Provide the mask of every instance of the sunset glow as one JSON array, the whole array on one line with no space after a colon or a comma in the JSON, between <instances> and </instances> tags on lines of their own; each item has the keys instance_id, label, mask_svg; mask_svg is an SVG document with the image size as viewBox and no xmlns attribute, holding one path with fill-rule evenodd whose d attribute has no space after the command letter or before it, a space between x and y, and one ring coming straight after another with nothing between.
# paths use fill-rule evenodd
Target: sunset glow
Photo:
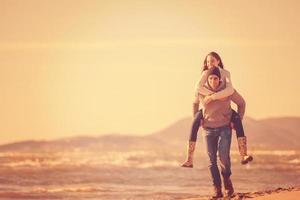
<instances>
[{"instance_id":1,"label":"sunset glow","mask_svg":"<svg viewBox=\"0 0 300 200\"><path fill-rule=\"evenodd\" d=\"M0 12L0 84L1 96L0 101L1 143L27 139L50 139L81 135L98 135L112 133L145 135L161 129L178 120L192 115L192 103L194 92L194 85L199 78L204 57L211 51L217 51L221 56L226 67L231 73L233 85L244 97L247 103L246 115L256 119L272 117L300 115L300 81L299 52L300 18L298 1L253 1L249 2L235 1L100 1L93 0L83 1L44 1L31 0L27 1L1 1Z\"/></svg>"}]
</instances>

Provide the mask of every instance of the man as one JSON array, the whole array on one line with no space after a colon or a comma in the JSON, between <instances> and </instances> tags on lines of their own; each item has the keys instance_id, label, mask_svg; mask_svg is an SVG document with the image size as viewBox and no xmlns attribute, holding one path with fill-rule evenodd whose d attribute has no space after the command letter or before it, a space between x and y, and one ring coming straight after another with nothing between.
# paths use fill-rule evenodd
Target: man
<instances>
[{"instance_id":1,"label":"man","mask_svg":"<svg viewBox=\"0 0 300 200\"><path fill-rule=\"evenodd\" d=\"M221 185L222 185L220 173L217 164L217 152L219 153L219 157L221 170L225 191L225 195L230 197L234 193L234 189L230 178L231 174L230 150L231 142L231 134L230 122L232 113L231 104L231 100L237 105L238 109L238 113L242 119L245 111L245 102L241 95L240 95L235 90L233 94L223 99L210 101L211 102L205 101L209 96L204 96L200 94L200 101L203 107L203 136L206 149L209 159L209 171L213 182L214 192L212 199L215 199L223 196ZM216 92L220 90L224 89L224 84L221 84L221 77L220 70L216 67L214 67L208 70L207 88L211 90Z\"/></svg>"}]
</instances>

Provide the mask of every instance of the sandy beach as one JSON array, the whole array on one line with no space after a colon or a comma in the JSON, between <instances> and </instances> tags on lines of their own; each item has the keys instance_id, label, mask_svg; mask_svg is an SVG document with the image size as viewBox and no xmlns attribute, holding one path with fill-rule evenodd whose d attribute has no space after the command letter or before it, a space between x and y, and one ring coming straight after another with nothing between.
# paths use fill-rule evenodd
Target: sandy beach
<instances>
[{"instance_id":1,"label":"sandy beach","mask_svg":"<svg viewBox=\"0 0 300 200\"><path fill-rule=\"evenodd\" d=\"M300 193L300 189L299 187L297 188L285 188L287 189L279 188L277 189L272 191L258 192L253 194L253 199L258 200L294 200L299 199ZM247 196L246 198L252 198L250 194L249 197Z\"/></svg>"},{"instance_id":2,"label":"sandy beach","mask_svg":"<svg viewBox=\"0 0 300 200\"><path fill-rule=\"evenodd\" d=\"M259 197L253 199L258 200L294 200L299 199L300 193L300 191L294 191L290 192L284 192L276 194L272 194Z\"/></svg>"},{"instance_id":3,"label":"sandy beach","mask_svg":"<svg viewBox=\"0 0 300 200\"><path fill-rule=\"evenodd\" d=\"M300 195L300 187L292 187L290 188L278 188L274 190L268 190L259 192L243 193L236 193L236 196L230 199L233 200L241 200L245 199L262 200L298 200ZM197 198L193 198L183 199L186 200L206 200L210 198L206 197L199 197ZM229 199L227 198L222 198L225 199ZM222 199L221 197L220 200Z\"/></svg>"}]
</instances>

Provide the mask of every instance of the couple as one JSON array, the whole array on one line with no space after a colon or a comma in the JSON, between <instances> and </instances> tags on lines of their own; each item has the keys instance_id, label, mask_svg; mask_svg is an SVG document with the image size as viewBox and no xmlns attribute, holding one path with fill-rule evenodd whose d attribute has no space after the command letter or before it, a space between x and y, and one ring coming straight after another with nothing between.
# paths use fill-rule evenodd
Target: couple
<instances>
[{"instance_id":1,"label":"couple","mask_svg":"<svg viewBox=\"0 0 300 200\"><path fill-rule=\"evenodd\" d=\"M222 61L219 55L215 52L211 52L206 57L204 61L203 74L202 72L201 80L197 83L195 99L193 108L194 114L194 119L191 130L188 149L188 158L182 165L182 167L193 167L193 153L194 153L198 130L201 125L203 128L203 137L209 159L209 171L213 182L214 192L212 199L223 197L221 175L222 175L225 192L225 196L229 197L233 195L234 191L233 185L230 178L231 174L230 149L231 143L231 128L235 128L236 132L241 159L241 163L245 164L253 160L252 156L247 155L247 145L242 122L245 111L245 101L239 93L233 89L230 78L230 73L224 69ZM231 100L237 105L237 112L231 109ZM217 163L217 154L218 153L220 162L221 174L220 174ZM199 102L202 106L203 109L199 110Z\"/></svg>"}]
</instances>

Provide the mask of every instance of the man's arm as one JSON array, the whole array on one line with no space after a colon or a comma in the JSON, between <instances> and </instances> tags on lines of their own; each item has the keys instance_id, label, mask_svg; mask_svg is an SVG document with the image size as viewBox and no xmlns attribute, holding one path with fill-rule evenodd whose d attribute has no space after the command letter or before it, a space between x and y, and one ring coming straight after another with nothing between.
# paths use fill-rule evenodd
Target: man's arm
<instances>
[{"instance_id":1,"label":"man's arm","mask_svg":"<svg viewBox=\"0 0 300 200\"><path fill-rule=\"evenodd\" d=\"M200 100L201 97L198 90L197 85L196 83L195 90L193 104L193 109L192 107L193 111L193 116L196 116L194 115L198 112L199 108Z\"/></svg>"},{"instance_id":2,"label":"man's arm","mask_svg":"<svg viewBox=\"0 0 300 200\"><path fill-rule=\"evenodd\" d=\"M199 103L195 103L194 101L193 106L193 116L195 117L196 114L199 110Z\"/></svg>"},{"instance_id":3,"label":"man's arm","mask_svg":"<svg viewBox=\"0 0 300 200\"><path fill-rule=\"evenodd\" d=\"M241 119L243 119L245 112L246 103L243 97L235 90L232 96L231 95L231 99L237 106L237 111Z\"/></svg>"}]
</instances>

